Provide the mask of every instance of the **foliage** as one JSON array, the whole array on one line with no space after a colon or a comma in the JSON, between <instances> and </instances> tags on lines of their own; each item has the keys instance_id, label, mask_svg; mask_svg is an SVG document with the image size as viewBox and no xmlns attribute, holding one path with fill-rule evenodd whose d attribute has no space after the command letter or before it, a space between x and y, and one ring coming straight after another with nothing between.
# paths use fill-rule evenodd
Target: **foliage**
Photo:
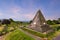
<instances>
[{"instance_id":1,"label":"foliage","mask_svg":"<svg viewBox=\"0 0 60 40\"><path fill-rule=\"evenodd\" d=\"M31 23L33 21L31 20L29 23Z\"/></svg>"},{"instance_id":2,"label":"foliage","mask_svg":"<svg viewBox=\"0 0 60 40\"><path fill-rule=\"evenodd\" d=\"M47 24L52 25L56 24L60 24L60 18L56 19L58 20L47 20Z\"/></svg>"},{"instance_id":3,"label":"foliage","mask_svg":"<svg viewBox=\"0 0 60 40\"><path fill-rule=\"evenodd\" d=\"M57 27L53 27L56 31L60 30L60 26L55 26Z\"/></svg>"},{"instance_id":4,"label":"foliage","mask_svg":"<svg viewBox=\"0 0 60 40\"><path fill-rule=\"evenodd\" d=\"M57 20L53 20L53 21L55 24L59 24L59 21Z\"/></svg>"},{"instance_id":5,"label":"foliage","mask_svg":"<svg viewBox=\"0 0 60 40\"><path fill-rule=\"evenodd\" d=\"M47 24L51 25L56 24L50 20L49 21L48 19Z\"/></svg>"},{"instance_id":6,"label":"foliage","mask_svg":"<svg viewBox=\"0 0 60 40\"><path fill-rule=\"evenodd\" d=\"M14 22L14 20L12 18L8 19L12 22Z\"/></svg>"},{"instance_id":7,"label":"foliage","mask_svg":"<svg viewBox=\"0 0 60 40\"><path fill-rule=\"evenodd\" d=\"M10 20L7 19L3 19L2 22L2 24L10 24L11 23Z\"/></svg>"}]
</instances>

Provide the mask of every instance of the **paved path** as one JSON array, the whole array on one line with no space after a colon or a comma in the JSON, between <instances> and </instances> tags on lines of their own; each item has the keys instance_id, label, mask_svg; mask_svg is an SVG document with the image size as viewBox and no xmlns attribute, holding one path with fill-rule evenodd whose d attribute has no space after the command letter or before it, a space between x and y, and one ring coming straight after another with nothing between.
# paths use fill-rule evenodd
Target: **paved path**
<instances>
[{"instance_id":1,"label":"paved path","mask_svg":"<svg viewBox=\"0 0 60 40\"><path fill-rule=\"evenodd\" d=\"M4 40L4 36L0 36L0 40Z\"/></svg>"},{"instance_id":2,"label":"paved path","mask_svg":"<svg viewBox=\"0 0 60 40\"><path fill-rule=\"evenodd\" d=\"M52 40L60 40L60 35L59 35Z\"/></svg>"},{"instance_id":3,"label":"paved path","mask_svg":"<svg viewBox=\"0 0 60 40\"><path fill-rule=\"evenodd\" d=\"M21 31L30 36L36 40L41 40L41 38L37 36L31 34L21 29L20 28Z\"/></svg>"},{"instance_id":4,"label":"paved path","mask_svg":"<svg viewBox=\"0 0 60 40\"><path fill-rule=\"evenodd\" d=\"M12 32L10 32L4 35L0 36L0 40L5 40L6 36L10 34Z\"/></svg>"}]
</instances>

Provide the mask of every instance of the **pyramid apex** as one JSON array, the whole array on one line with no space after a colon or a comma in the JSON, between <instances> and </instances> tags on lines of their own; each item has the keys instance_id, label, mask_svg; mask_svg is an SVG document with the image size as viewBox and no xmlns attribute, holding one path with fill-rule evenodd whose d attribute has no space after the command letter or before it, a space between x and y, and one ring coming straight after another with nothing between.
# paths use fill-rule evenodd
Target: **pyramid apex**
<instances>
[{"instance_id":1,"label":"pyramid apex","mask_svg":"<svg viewBox=\"0 0 60 40\"><path fill-rule=\"evenodd\" d=\"M37 13L41 13L41 12L40 8L37 12Z\"/></svg>"},{"instance_id":2,"label":"pyramid apex","mask_svg":"<svg viewBox=\"0 0 60 40\"><path fill-rule=\"evenodd\" d=\"M42 11L40 9L37 11Z\"/></svg>"},{"instance_id":3,"label":"pyramid apex","mask_svg":"<svg viewBox=\"0 0 60 40\"><path fill-rule=\"evenodd\" d=\"M40 10L41 9L37 10L40 11Z\"/></svg>"}]
</instances>

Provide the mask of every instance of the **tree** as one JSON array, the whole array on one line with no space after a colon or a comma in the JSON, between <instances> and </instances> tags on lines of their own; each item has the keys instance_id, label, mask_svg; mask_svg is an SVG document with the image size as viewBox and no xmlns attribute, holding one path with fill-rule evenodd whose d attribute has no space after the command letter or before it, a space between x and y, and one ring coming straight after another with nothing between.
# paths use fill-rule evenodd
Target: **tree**
<instances>
[{"instance_id":1,"label":"tree","mask_svg":"<svg viewBox=\"0 0 60 40\"><path fill-rule=\"evenodd\" d=\"M47 24L51 25L56 24L50 20L49 21L48 19Z\"/></svg>"},{"instance_id":2,"label":"tree","mask_svg":"<svg viewBox=\"0 0 60 40\"><path fill-rule=\"evenodd\" d=\"M1 19L0 21L1 23Z\"/></svg>"},{"instance_id":3,"label":"tree","mask_svg":"<svg viewBox=\"0 0 60 40\"><path fill-rule=\"evenodd\" d=\"M57 20L53 20L53 21L55 24L59 24L59 21Z\"/></svg>"},{"instance_id":4,"label":"tree","mask_svg":"<svg viewBox=\"0 0 60 40\"><path fill-rule=\"evenodd\" d=\"M60 25L60 18L58 18L58 21Z\"/></svg>"},{"instance_id":5,"label":"tree","mask_svg":"<svg viewBox=\"0 0 60 40\"><path fill-rule=\"evenodd\" d=\"M1 19L0 21L0 27L1 25Z\"/></svg>"},{"instance_id":6,"label":"tree","mask_svg":"<svg viewBox=\"0 0 60 40\"><path fill-rule=\"evenodd\" d=\"M60 20L60 18L57 19Z\"/></svg>"},{"instance_id":7,"label":"tree","mask_svg":"<svg viewBox=\"0 0 60 40\"><path fill-rule=\"evenodd\" d=\"M3 19L2 22L2 24L10 24L11 23L10 20L7 19Z\"/></svg>"},{"instance_id":8,"label":"tree","mask_svg":"<svg viewBox=\"0 0 60 40\"><path fill-rule=\"evenodd\" d=\"M14 20L12 18L8 19L12 22L14 22Z\"/></svg>"},{"instance_id":9,"label":"tree","mask_svg":"<svg viewBox=\"0 0 60 40\"><path fill-rule=\"evenodd\" d=\"M29 23L31 23L33 21L31 20Z\"/></svg>"},{"instance_id":10,"label":"tree","mask_svg":"<svg viewBox=\"0 0 60 40\"><path fill-rule=\"evenodd\" d=\"M9 21L11 20L5 19L3 19L2 22L2 24L6 24L4 27L4 29L2 31L3 34L6 34L8 31L8 24L12 23Z\"/></svg>"}]
</instances>

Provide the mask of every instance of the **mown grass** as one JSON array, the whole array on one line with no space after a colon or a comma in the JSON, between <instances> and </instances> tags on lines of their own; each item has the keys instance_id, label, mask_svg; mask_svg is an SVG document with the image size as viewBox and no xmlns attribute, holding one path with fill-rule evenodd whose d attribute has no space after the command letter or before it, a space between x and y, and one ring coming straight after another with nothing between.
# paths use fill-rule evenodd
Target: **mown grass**
<instances>
[{"instance_id":1,"label":"mown grass","mask_svg":"<svg viewBox=\"0 0 60 40\"><path fill-rule=\"evenodd\" d=\"M42 33L31 30L24 27L25 28L20 28L23 29L25 31L26 31L34 35L38 36L42 38L46 37L46 34L42 34Z\"/></svg>"},{"instance_id":2,"label":"mown grass","mask_svg":"<svg viewBox=\"0 0 60 40\"><path fill-rule=\"evenodd\" d=\"M52 35L52 33L50 33L51 35L48 36L48 40L51 40L58 35L59 35L60 31L60 24L56 24L54 25L50 25L55 31Z\"/></svg>"},{"instance_id":3,"label":"mown grass","mask_svg":"<svg viewBox=\"0 0 60 40\"><path fill-rule=\"evenodd\" d=\"M53 35L48 36L48 40L52 40L57 36L60 34L60 29L59 31L55 31L55 33L51 34Z\"/></svg>"},{"instance_id":4,"label":"mown grass","mask_svg":"<svg viewBox=\"0 0 60 40\"><path fill-rule=\"evenodd\" d=\"M23 30L28 32L34 35L38 36L42 38L47 38L48 40L52 40L57 34L59 31L52 32L47 34L45 34L38 32L34 31L24 27L23 29L22 27Z\"/></svg>"},{"instance_id":5,"label":"mown grass","mask_svg":"<svg viewBox=\"0 0 60 40\"><path fill-rule=\"evenodd\" d=\"M27 35L23 32L17 29L17 30L14 31L8 35L5 39L6 40L35 40L33 38Z\"/></svg>"},{"instance_id":6,"label":"mown grass","mask_svg":"<svg viewBox=\"0 0 60 40\"><path fill-rule=\"evenodd\" d=\"M54 25L50 25L51 27L55 27L60 26L60 24L56 24Z\"/></svg>"}]
</instances>

